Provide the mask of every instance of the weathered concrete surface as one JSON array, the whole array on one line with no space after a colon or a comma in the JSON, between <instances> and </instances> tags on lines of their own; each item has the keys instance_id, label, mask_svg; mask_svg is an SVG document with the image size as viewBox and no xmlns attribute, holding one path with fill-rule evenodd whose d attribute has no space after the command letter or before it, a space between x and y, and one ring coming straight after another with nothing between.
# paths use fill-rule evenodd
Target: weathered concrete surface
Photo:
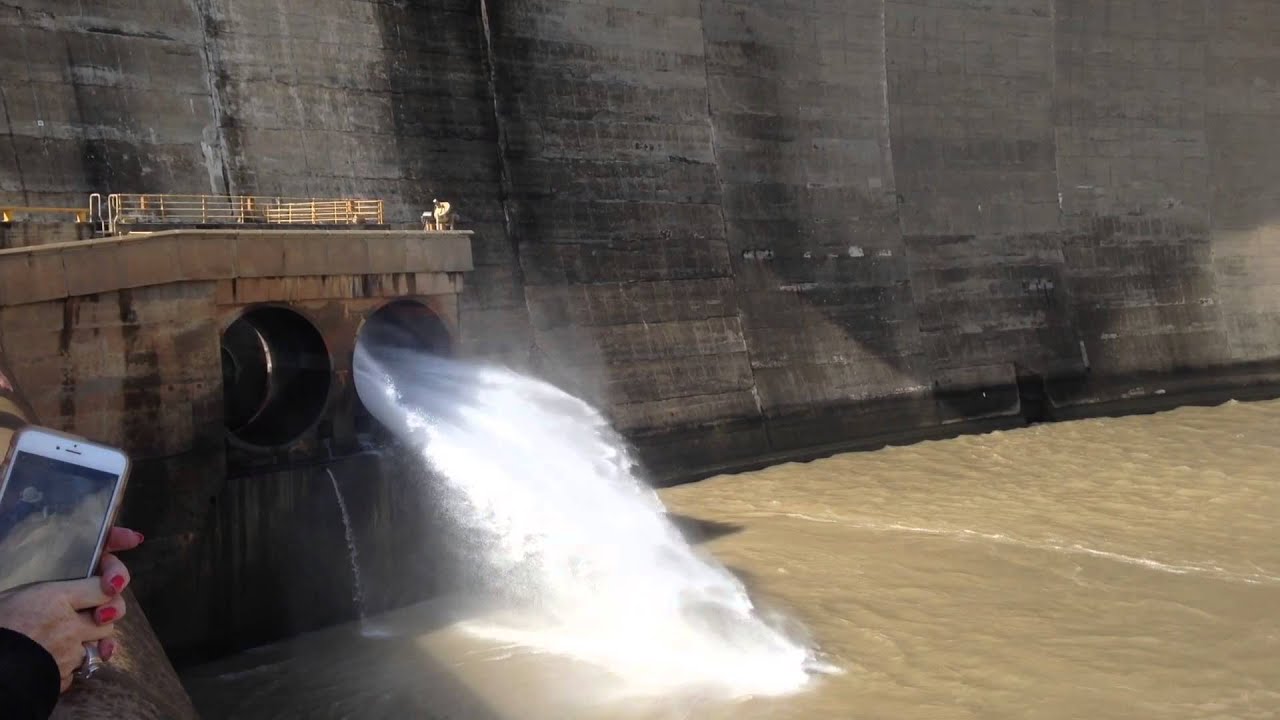
<instances>
[{"instance_id":1,"label":"weathered concrete surface","mask_svg":"<svg viewBox=\"0 0 1280 720\"><path fill-rule=\"evenodd\" d=\"M1279 8L1266 0L846 0L669 0L641 5L608 0L474 2L158 0L91 8L19 1L0 8L0 23L17 41L0 48L0 202L74 202L91 189L383 195L396 222L412 222L433 196L449 196L475 231L475 271L460 300L464 352L535 368L600 402L663 473L1016 410L1015 383L1048 381L1060 406L1130 399L1175 387L1265 383L1280 356L1279 157L1273 129L1280 110Z\"/></svg>"},{"instance_id":2,"label":"weathered concrete surface","mask_svg":"<svg viewBox=\"0 0 1280 720\"><path fill-rule=\"evenodd\" d=\"M708 52L709 100L736 289L752 367L753 393L765 422L767 443L751 442L741 450L747 456L764 446L779 451L933 423L917 314L912 304L906 249L898 223L885 89L883 3L870 1L803 6L782 2L742 4L717 0L704 3L704 35ZM889 398L895 399L893 414L883 413Z\"/></svg>"},{"instance_id":3,"label":"weathered concrete surface","mask_svg":"<svg viewBox=\"0 0 1280 720\"><path fill-rule=\"evenodd\" d=\"M1063 404L1152 395L1163 388L1151 378L1199 370L1200 383L1238 362L1275 361L1280 351L1264 316L1223 317L1223 273L1248 263L1219 263L1210 243L1253 257L1266 255L1257 216L1241 235L1210 234L1211 185L1203 74L1219 44L1249 58L1268 52L1258 44L1232 40L1245 29L1280 28L1280 14L1262 4L1222 9L1203 3L1158 3L1140 13L1125 2L995 2L728 3L706 0L638 9L610 3L504 3L495 14L499 98L520 225L515 230L538 350L551 356L564 381L593 390L658 465L679 469L709 458L720 462L1017 410L1017 379L1063 387L1050 396ZM1276 292L1264 271L1233 281L1235 298ZM1264 162L1250 172L1252 196L1275 191ZM1277 78L1259 62L1246 65L1260 89ZM1236 379L1247 384L1276 378L1255 365ZM1254 331L1235 333L1252 351L1235 351L1227 333L1247 323ZM1267 103L1267 91L1240 91L1232 96ZM703 133L699 92L704 92L710 135ZM1237 142L1269 142L1257 127ZM1234 178L1227 161L1217 171ZM646 252L626 252L638 240Z\"/></svg>"},{"instance_id":4,"label":"weathered concrete surface","mask_svg":"<svg viewBox=\"0 0 1280 720\"><path fill-rule=\"evenodd\" d=\"M913 295L930 366L934 372L989 367L985 384L998 385L1011 379L1014 363L1046 376L1081 367L1070 299L1065 298L1059 217L1052 108L1055 70L1053 10L1049 2L966 3L944 2L926 4L886 2L886 55L896 188L901 201L900 221L907 241Z\"/></svg>"},{"instance_id":5,"label":"weathered concrete surface","mask_svg":"<svg viewBox=\"0 0 1280 720\"><path fill-rule=\"evenodd\" d=\"M175 661L200 658L348 619L353 615L349 569L332 486L321 464L362 450L350 361L361 322L391 300L413 300L428 308L456 336L462 273L470 270L469 233L405 231L169 231L155 234L0 251L0 333L14 377L45 424L126 449L135 462L120 521L145 533L149 541L130 558L138 598ZM285 304L320 331L334 376L320 414L287 446L262 450L228 442L223 416L221 334L247 307L263 304ZM380 470L373 459L336 470L347 492L361 546L381 555L368 565L386 598L370 597L370 607L386 607L431 587L419 574L387 571L392 545L419 545L417 524L379 522L410 508L411 484L398 482L404 475Z\"/></svg>"},{"instance_id":6,"label":"weathered concrete surface","mask_svg":"<svg viewBox=\"0 0 1280 720\"><path fill-rule=\"evenodd\" d=\"M210 120L216 113L203 54L202 26L191 2L168 1L79 4L60 0L53 2L19 2L0 5L0 31L6 40L0 44L0 158L0 204L84 207L89 193L108 187L129 187L131 192L210 192L217 135Z\"/></svg>"},{"instance_id":7,"label":"weathered concrete surface","mask_svg":"<svg viewBox=\"0 0 1280 720\"><path fill-rule=\"evenodd\" d=\"M86 223L49 223L13 222L11 223L0 223L0 249L8 249L60 242L71 242L93 238L92 226Z\"/></svg>"},{"instance_id":8,"label":"weathered concrete surface","mask_svg":"<svg viewBox=\"0 0 1280 720\"><path fill-rule=\"evenodd\" d=\"M413 470L404 468L379 455L367 453L344 457L319 466L311 465L231 477L220 487L209 508L216 519L207 524L213 534L194 558L217 582L206 582L208 618L200 617L214 632L189 632L182 646L173 645L177 663L201 660L358 618L361 612L373 615L426 599L439 590L440 540L430 535L444 524L427 522L433 510ZM350 530L359 554L360 586L353 576L342 516L328 472L339 485L352 524Z\"/></svg>"}]
</instances>

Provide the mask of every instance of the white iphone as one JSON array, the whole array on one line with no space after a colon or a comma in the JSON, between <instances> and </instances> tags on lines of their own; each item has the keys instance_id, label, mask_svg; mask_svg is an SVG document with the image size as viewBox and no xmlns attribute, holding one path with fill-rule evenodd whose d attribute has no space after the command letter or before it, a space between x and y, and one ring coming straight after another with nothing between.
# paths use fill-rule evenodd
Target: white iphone
<instances>
[{"instance_id":1,"label":"white iphone","mask_svg":"<svg viewBox=\"0 0 1280 720\"><path fill-rule=\"evenodd\" d=\"M14 437L0 490L0 591L38 582L86 578L95 572L126 485L130 463L124 451L42 428L26 427Z\"/></svg>"}]
</instances>

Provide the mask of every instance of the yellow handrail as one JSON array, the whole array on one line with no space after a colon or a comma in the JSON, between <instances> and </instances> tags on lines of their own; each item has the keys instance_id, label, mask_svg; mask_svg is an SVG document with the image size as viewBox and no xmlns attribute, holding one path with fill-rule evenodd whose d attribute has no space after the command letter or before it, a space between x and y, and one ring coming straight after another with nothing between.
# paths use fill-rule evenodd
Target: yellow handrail
<instances>
[{"instance_id":1,"label":"yellow handrail","mask_svg":"<svg viewBox=\"0 0 1280 720\"><path fill-rule=\"evenodd\" d=\"M332 225L365 224L382 224L384 220L384 201L373 199L324 199L234 195L230 196L135 194L113 194L108 197L108 230L114 234L120 225L139 224L215 224L248 223Z\"/></svg>"}]
</instances>

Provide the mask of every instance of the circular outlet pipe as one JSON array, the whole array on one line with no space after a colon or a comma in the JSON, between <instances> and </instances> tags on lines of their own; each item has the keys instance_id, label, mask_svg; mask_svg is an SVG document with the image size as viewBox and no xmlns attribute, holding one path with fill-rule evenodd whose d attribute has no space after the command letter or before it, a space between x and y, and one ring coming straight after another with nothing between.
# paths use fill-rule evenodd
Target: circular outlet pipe
<instances>
[{"instance_id":1,"label":"circular outlet pipe","mask_svg":"<svg viewBox=\"0 0 1280 720\"><path fill-rule=\"evenodd\" d=\"M223 372L224 416L227 429L235 438L248 445L263 447L279 447L291 443L319 420L327 403L332 381L332 363L322 335L304 316L285 307L260 306L248 310L233 322L223 334L221 351Z\"/></svg>"}]
</instances>

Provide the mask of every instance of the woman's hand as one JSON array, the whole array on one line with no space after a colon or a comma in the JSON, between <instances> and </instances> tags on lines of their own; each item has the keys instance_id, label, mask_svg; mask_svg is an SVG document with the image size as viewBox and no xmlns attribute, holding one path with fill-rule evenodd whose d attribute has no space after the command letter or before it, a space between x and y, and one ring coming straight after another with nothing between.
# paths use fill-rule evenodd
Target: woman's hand
<instances>
[{"instance_id":1,"label":"woman's hand","mask_svg":"<svg viewBox=\"0 0 1280 720\"><path fill-rule=\"evenodd\" d=\"M114 553L135 549L145 539L142 534L127 528L113 527L110 531L99 566L99 575L102 592L109 597L108 602L94 610L94 619L100 624L109 624L122 618L127 610L122 593L131 580L130 572ZM99 642L99 656L104 662L109 660L115 651L115 641L109 638Z\"/></svg>"},{"instance_id":2,"label":"woman's hand","mask_svg":"<svg viewBox=\"0 0 1280 720\"><path fill-rule=\"evenodd\" d=\"M0 626L16 631L34 640L53 656L61 676L61 688L64 692L71 684L73 673L85 659L85 644L99 641L109 637L114 629L114 622L100 623L87 612L106 604L112 599L103 591L98 577L79 580L35 584L6 594L0 600Z\"/></svg>"},{"instance_id":3,"label":"woman's hand","mask_svg":"<svg viewBox=\"0 0 1280 720\"><path fill-rule=\"evenodd\" d=\"M103 591L109 595L116 595L122 592L128 585L130 581L130 575L127 569L114 553L131 550L139 546L145 538L141 533L122 527L113 527L109 533L99 565L99 575L102 579Z\"/></svg>"}]
</instances>

